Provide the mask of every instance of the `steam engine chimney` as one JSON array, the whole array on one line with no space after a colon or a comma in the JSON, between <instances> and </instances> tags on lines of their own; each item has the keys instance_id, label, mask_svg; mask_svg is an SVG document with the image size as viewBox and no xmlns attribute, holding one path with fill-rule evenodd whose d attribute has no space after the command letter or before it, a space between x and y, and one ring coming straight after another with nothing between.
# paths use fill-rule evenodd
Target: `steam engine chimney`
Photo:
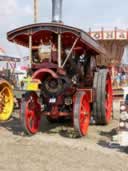
<instances>
[{"instance_id":1,"label":"steam engine chimney","mask_svg":"<svg viewBox=\"0 0 128 171\"><path fill-rule=\"evenodd\" d=\"M52 0L52 22L62 23L62 4L63 0Z\"/></svg>"}]
</instances>

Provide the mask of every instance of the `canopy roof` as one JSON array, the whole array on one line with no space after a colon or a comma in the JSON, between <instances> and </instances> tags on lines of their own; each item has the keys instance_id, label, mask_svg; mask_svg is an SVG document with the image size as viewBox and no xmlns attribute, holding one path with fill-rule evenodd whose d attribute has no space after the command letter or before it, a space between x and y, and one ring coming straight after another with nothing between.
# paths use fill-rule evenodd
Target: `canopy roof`
<instances>
[{"instance_id":1,"label":"canopy roof","mask_svg":"<svg viewBox=\"0 0 128 171\"><path fill-rule=\"evenodd\" d=\"M57 23L36 23L38 24L34 24L21 27L11 31L7 33L7 39L20 45L27 47L29 47L29 35L32 35L32 45L35 46L39 44L40 40L42 40L45 42L53 39L53 33L57 34L60 33L61 33L62 37L62 45L65 47L71 47L76 38L79 38L79 40L76 46L77 47L83 47L87 49L89 51L94 54L106 54L106 53L105 49L101 46L92 38L85 32L83 30L72 27Z\"/></svg>"}]
</instances>

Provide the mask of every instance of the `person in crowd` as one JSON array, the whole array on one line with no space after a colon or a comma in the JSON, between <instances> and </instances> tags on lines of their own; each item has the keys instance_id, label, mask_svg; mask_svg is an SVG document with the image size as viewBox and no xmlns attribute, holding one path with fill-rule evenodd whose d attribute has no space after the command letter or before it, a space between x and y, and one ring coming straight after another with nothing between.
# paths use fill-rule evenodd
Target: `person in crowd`
<instances>
[{"instance_id":1,"label":"person in crowd","mask_svg":"<svg viewBox=\"0 0 128 171\"><path fill-rule=\"evenodd\" d=\"M21 80L21 90L23 90L24 86L24 82L25 81Z\"/></svg>"},{"instance_id":2,"label":"person in crowd","mask_svg":"<svg viewBox=\"0 0 128 171\"><path fill-rule=\"evenodd\" d=\"M115 78L116 79L117 87L118 89L120 87L121 81L121 74L122 73L118 72Z\"/></svg>"},{"instance_id":3,"label":"person in crowd","mask_svg":"<svg viewBox=\"0 0 128 171\"><path fill-rule=\"evenodd\" d=\"M121 85L124 86L126 85L126 75L124 71L122 71L121 76Z\"/></svg>"}]
</instances>

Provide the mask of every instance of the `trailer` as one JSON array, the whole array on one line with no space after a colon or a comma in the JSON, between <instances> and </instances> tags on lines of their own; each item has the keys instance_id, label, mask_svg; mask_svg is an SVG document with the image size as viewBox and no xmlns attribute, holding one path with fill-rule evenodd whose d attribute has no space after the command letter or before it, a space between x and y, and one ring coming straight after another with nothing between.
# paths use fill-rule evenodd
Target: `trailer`
<instances>
[{"instance_id":1,"label":"trailer","mask_svg":"<svg viewBox=\"0 0 128 171\"><path fill-rule=\"evenodd\" d=\"M20 117L22 126L25 133L32 135L38 132L42 115L46 115L47 119L52 122L60 118L70 118L75 130L77 136L81 137L86 135L90 121L90 118L93 117L96 124L105 125L110 122L112 110L112 93L111 76L109 71L106 67L102 68L97 67L96 58L97 55L102 54L107 55L106 51L92 38L88 34L82 30L77 28L68 26L63 24L59 15L60 19L56 17L58 12L56 9L57 4L61 7L62 0L57 1L53 1L53 18L51 23L36 23L18 28L7 33L7 37L9 41L14 42L25 47L29 48L30 54L29 53L30 66L29 73L32 79L28 83L26 91L23 95L21 102Z\"/></svg>"}]
</instances>

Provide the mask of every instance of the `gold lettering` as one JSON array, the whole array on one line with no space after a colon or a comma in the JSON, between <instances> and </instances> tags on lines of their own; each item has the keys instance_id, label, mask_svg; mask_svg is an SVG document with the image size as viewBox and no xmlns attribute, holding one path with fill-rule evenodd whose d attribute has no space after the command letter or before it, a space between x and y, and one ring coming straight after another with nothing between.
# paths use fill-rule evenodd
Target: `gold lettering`
<instances>
[{"instance_id":1,"label":"gold lettering","mask_svg":"<svg viewBox=\"0 0 128 171\"><path fill-rule=\"evenodd\" d=\"M94 39L101 39L101 37L100 32L95 32L93 35Z\"/></svg>"},{"instance_id":2,"label":"gold lettering","mask_svg":"<svg viewBox=\"0 0 128 171\"><path fill-rule=\"evenodd\" d=\"M107 35L105 36L107 40L108 39L112 39L113 37L113 32L106 32L105 34Z\"/></svg>"},{"instance_id":3,"label":"gold lettering","mask_svg":"<svg viewBox=\"0 0 128 171\"><path fill-rule=\"evenodd\" d=\"M125 39L126 38L126 34L122 32L119 33L119 38Z\"/></svg>"}]
</instances>

